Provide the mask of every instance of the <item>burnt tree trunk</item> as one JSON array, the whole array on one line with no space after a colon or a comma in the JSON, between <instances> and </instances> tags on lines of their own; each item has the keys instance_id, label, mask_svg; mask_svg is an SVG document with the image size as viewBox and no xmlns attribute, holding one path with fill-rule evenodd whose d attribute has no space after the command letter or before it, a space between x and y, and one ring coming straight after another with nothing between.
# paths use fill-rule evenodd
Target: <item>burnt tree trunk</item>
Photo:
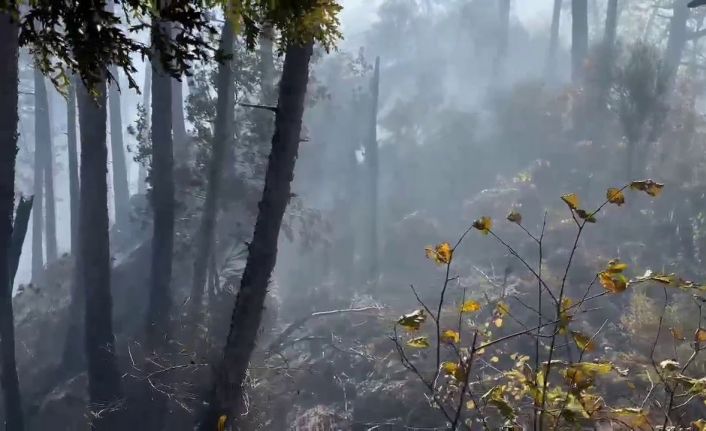
<instances>
[{"instance_id":1,"label":"burnt tree trunk","mask_svg":"<svg viewBox=\"0 0 706 431\"><path fill-rule=\"evenodd\" d=\"M196 258L194 262L191 298L192 316L196 319L194 323L200 322L200 312L202 307L204 286L207 280L208 264L213 249L214 233L217 221L218 203L221 192L226 152L233 141L234 101L234 87L235 81L232 61L223 61L219 66L217 78L217 97L215 126L211 158L208 168L208 179L205 202L201 218L199 232L197 238ZM232 55L234 48L234 33L230 23L227 19L222 31L222 38L220 44L220 51L226 55Z\"/></svg>"},{"instance_id":2,"label":"burnt tree trunk","mask_svg":"<svg viewBox=\"0 0 706 431\"><path fill-rule=\"evenodd\" d=\"M114 200L115 218L115 222L118 232L125 232L129 224L129 216L130 212L129 199L128 177L124 143L121 109L121 96L116 82L112 82L109 87L109 94L110 134L112 165L112 179ZM111 73L117 81L119 74L117 67L112 67Z\"/></svg>"},{"instance_id":3,"label":"burnt tree trunk","mask_svg":"<svg viewBox=\"0 0 706 431\"><path fill-rule=\"evenodd\" d=\"M148 349L154 348L167 330L171 305L170 285L172 272L172 257L174 234L174 210L175 206L174 189L174 162L172 132L172 102L171 79L162 65L162 54L159 50L169 33L168 26L164 21L152 27L152 42L156 55L155 61L152 61L152 87L153 95L151 117L152 115L152 162L151 169L152 189L150 195L153 212L153 226L151 266L151 282L146 327ZM156 2L159 8L164 6L164 2Z\"/></svg>"},{"instance_id":4,"label":"burnt tree trunk","mask_svg":"<svg viewBox=\"0 0 706 431\"><path fill-rule=\"evenodd\" d=\"M0 106L0 383L2 387L5 413L4 424L6 431L24 431L22 405L16 366L15 351L14 320L12 301L12 290L9 253L13 229L14 191L15 187L15 165L17 149L18 99L18 28L10 13L0 13L0 56L3 60L0 64L0 98L3 102Z\"/></svg>"},{"instance_id":5,"label":"burnt tree trunk","mask_svg":"<svg viewBox=\"0 0 706 431\"><path fill-rule=\"evenodd\" d=\"M367 277L375 287L378 276L379 254L378 226L379 216L378 212L379 188L378 180L379 174L378 148L377 133L377 125L379 90L380 66L380 59L378 56L375 61L374 72L370 89L370 101L368 125L368 131L365 148L365 157L369 175L369 193L369 204L370 208L369 219L369 264Z\"/></svg>"},{"instance_id":6,"label":"burnt tree trunk","mask_svg":"<svg viewBox=\"0 0 706 431\"><path fill-rule=\"evenodd\" d=\"M26 198L21 197L18 203L15 215L9 253L9 264L10 286L14 286L14 281L19 265L22 250L31 214L33 202L33 197Z\"/></svg>"},{"instance_id":7,"label":"burnt tree trunk","mask_svg":"<svg viewBox=\"0 0 706 431\"><path fill-rule=\"evenodd\" d=\"M314 46L310 43L303 46L289 46L286 51L282 77L279 88L279 97L275 122L275 128L263 192L252 240L248 247L249 253L234 308L229 332L224 349L223 357L214 382L214 390L211 401L199 428L203 431L216 429L216 422L221 415L225 415L231 424L238 415L242 396L242 385L255 344L262 317L264 303L270 278L276 262L278 237L284 213L291 196L291 184L299 146L310 59Z\"/></svg>"},{"instance_id":8,"label":"burnt tree trunk","mask_svg":"<svg viewBox=\"0 0 706 431\"><path fill-rule=\"evenodd\" d=\"M554 0L553 11L550 32L550 38L545 65L545 80L552 80L555 78L556 62L556 55L558 50L559 38L559 27L561 15L562 0Z\"/></svg>"},{"instance_id":9,"label":"burnt tree trunk","mask_svg":"<svg viewBox=\"0 0 706 431\"><path fill-rule=\"evenodd\" d=\"M85 343L89 385L90 407L92 411L103 410L101 415L92 418L92 427L98 431L116 431L121 429L119 409L113 409L122 397L121 376L116 362L112 315L112 299L111 295L108 203L107 199L106 90L105 81L94 86L95 98L91 96L85 86L79 85L77 89L80 123L81 154L80 173L79 232L78 237L79 247L77 277L85 298L84 316Z\"/></svg>"},{"instance_id":10,"label":"burnt tree trunk","mask_svg":"<svg viewBox=\"0 0 706 431\"><path fill-rule=\"evenodd\" d=\"M571 6L572 18L572 44L571 48L572 68L572 79L575 83L580 81L584 76L584 66L588 51L588 8L587 0L572 0Z\"/></svg>"}]
</instances>

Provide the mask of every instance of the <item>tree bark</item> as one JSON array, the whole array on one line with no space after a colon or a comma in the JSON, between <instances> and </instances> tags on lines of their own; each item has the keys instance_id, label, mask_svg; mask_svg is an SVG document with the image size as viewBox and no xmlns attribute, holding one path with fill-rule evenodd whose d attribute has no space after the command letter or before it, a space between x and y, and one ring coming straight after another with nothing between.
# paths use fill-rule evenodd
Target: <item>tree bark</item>
<instances>
[{"instance_id":1,"label":"tree bark","mask_svg":"<svg viewBox=\"0 0 706 431\"><path fill-rule=\"evenodd\" d=\"M689 9L687 6L687 0L674 0L673 7L673 14L670 21L669 28L669 33L664 61L663 79L667 82L671 84L675 77L679 67L687 40L687 22L689 15Z\"/></svg>"},{"instance_id":2,"label":"tree bark","mask_svg":"<svg viewBox=\"0 0 706 431\"><path fill-rule=\"evenodd\" d=\"M616 37L617 31L618 9L618 0L608 0L608 4L607 8L603 42L612 55L612 51L615 44Z\"/></svg>"},{"instance_id":3,"label":"tree bark","mask_svg":"<svg viewBox=\"0 0 706 431\"><path fill-rule=\"evenodd\" d=\"M150 119L151 107L151 97L152 75L152 66L148 59L145 65L145 79L143 87L143 106L146 114L145 117L145 129L144 133L148 136L143 136L143 142L147 142L151 131L151 123ZM147 190L147 170L144 164L140 162L138 173L138 194L145 194Z\"/></svg>"},{"instance_id":4,"label":"tree bark","mask_svg":"<svg viewBox=\"0 0 706 431\"><path fill-rule=\"evenodd\" d=\"M572 65L572 79L575 83L580 81L584 75L584 65L588 51L588 13L587 0L572 0L571 6L572 16L572 45L571 49Z\"/></svg>"},{"instance_id":5,"label":"tree bark","mask_svg":"<svg viewBox=\"0 0 706 431\"><path fill-rule=\"evenodd\" d=\"M14 286L15 277L19 266L19 262L31 214L33 201L33 197L26 198L21 197L16 210L9 252L9 264L10 286Z\"/></svg>"},{"instance_id":6,"label":"tree bark","mask_svg":"<svg viewBox=\"0 0 706 431\"><path fill-rule=\"evenodd\" d=\"M172 257L174 234L174 157L173 153L171 108L172 104L171 78L165 71L161 61L152 61L152 84L153 97L152 108L152 159L151 174L152 184L151 199L153 211L153 227L151 269L151 281L146 328L148 347L153 348L168 329L168 323L171 306L170 284L172 272ZM167 25L162 22L152 27L152 43L155 48L159 46L159 39L169 34ZM158 59L161 53L155 52Z\"/></svg>"},{"instance_id":7,"label":"tree bark","mask_svg":"<svg viewBox=\"0 0 706 431\"><path fill-rule=\"evenodd\" d=\"M561 15L562 0L554 0L552 19L550 33L550 38L545 65L545 80L549 81L554 79L556 67L556 54L558 50L559 36L559 27Z\"/></svg>"},{"instance_id":8,"label":"tree bark","mask_svg":"<svg viewBox=\"0 0 706 431\"><path fill-rule=\"evenodd\" d=\"M197 241L196 258L194 262L192 291L191 296L191 315L196 319L194 323L200 322L200 312L202 307L204 286L207 280L207 269L213 247L215 229L217 221L218 203L221 193L225 155L230 145L233 141L234 97L234 87L235 81L232 61L225 61L219 64L217 79L217 94L216 117L214 129L214 137L211 158L208 168L208 180L205 200ZM227 55L232 55L234 50L234 35L231 23L227 19L222 31L222 38L220 44L220 51Z\"/></svg>"},{"instance_id":9,"label":"tree bark","mask_svg":"<svg viewBox=\"0 0 706 431\"><path fill-rule=\"evenodd\" d=\"M172 96L171 107L173 143L175 157L177 164L182 165L188 163L188 144L184 113L183 98L183 82L176 79L171 78L171 94Z\"/></svg>"},{"instance_id":10,"label":"tree bark","mask_svg":"<svg viewBox=\"0 0 706 431\"><path fill-rule=\"evenodd\" d=\"M265 183L252 241L248 246L249 252L236 301L222 360L216 376L211 402L199 428L203 431L216 429L216 422L221 415L226 415L229 423L237 417L242 396L242 385L255 344L260 324L269 281L276 262L278 237L284 212L291 196L291 184L299 146L308 76L309 64L314 46L310 43L303 46L289 46L286 52L282 77L279 88L279 97L271 153L269 157Z\"/></svg>"},{"instance_id":11,"label":"tree bark","mask_svg":"<svg viewBox=\"0 0 706 431\"><path fill-rule=\"evenodd\" d=\"M80 120L80 136L81 144L79 222L79 264L77 268L79 283L85 297L85 343L89 384L89 394L92 410L102 410L101 415L93 416L92 427L98 431L117 431L121 429L119 410L113 409L122 397L121 376L116 362L112 315L112 303L110 277L109 225L107 196L106 93L106 83L102 82L94 87L95 100L83 85L78 86L77 91Z\"/></svg>"},{"instance_id":12,"label":"tree bark","mask_svg":"<svg viewBox=\"0 0 706 431\"><path fill-rule=\"evenodd\" d=\"M35 92L34 96L35 108L35 123L34 127L35 137L34 160L34 181L33 188L34 200L32 216L32 264L31 268L32 282L37 283L43 271L44 263L43 236L44 213L43 208L44 197L43 193L44 189L44 177L45 171L43 151L45 147L43 142L45 138L43 137L44 131L41 126L42 122L39 118L49 115L46 112L42 113L42 105L40 100L41 90L44 86L42 73L35 66L34 75L34 80Z\"/></svg>"},{"instance_id":13,"label":"tree bark","mask_svg":"<svg viewBox=\"0 0 706 431\"><path fill-rule=\"evenodd\" d=\"M369 242L369 266L367 276L372 283L374 288L378 277L379 255L378 226L378 194L379 186L378 182L379 172L378 152L377 129L377 125L379 90L380 66L380 57L375 58L374 74L371 82L370 95L370 116L368 120L368 136L366 140L365 156L369 175L369 204L370 208L369 219Z\"/></svg>"},{"instance_id":14,"label":"tree bark","mask_svg":"<svg viewBox=\"0 0 706 431\"><path fill-rule=\"evenodd\" d=\"M123 135L121 108L121 96L116 82L111 82L109 89L110 133L112 164L112 179L114 199L115 221L119 232L124 232L129 225L129 216L130 212L129 199L128 177ZM117 67L112 67L111 74L118 80L119 73Z\"/></svg>"},{"instance_id":15,"label":"tree bark","mask_svg":"<svg viewBox=\"0 0 706 431\"><path fill-rule=\"evenodd\" d=\"M0 64L0 127L0 374L0 382L2 386L5 418L4 423L5 431L24 431L21 397L16 367L15 352L14 319L12 303L12 289L10 269L10 260L8 255L13 229L14 192L15 188L15 166L17 149L18 97L18 28L10 13L0 13L0 56L3 60Z\"/></svg>"},{"instance_id":16,"label":"tree bark","mask_svg":"<svg viewBox=\"0 0 706 431\"><path fill-rule=\"evenodd\" d=\"M76 89L76 83L75 78L71 78L68 90L67 109L67 126L68 160L69 181L71 230L71 254L76 255L78 251L77 239L78 229L79 197L78 163L77 142Z\"/></svg>"}]
</instances>

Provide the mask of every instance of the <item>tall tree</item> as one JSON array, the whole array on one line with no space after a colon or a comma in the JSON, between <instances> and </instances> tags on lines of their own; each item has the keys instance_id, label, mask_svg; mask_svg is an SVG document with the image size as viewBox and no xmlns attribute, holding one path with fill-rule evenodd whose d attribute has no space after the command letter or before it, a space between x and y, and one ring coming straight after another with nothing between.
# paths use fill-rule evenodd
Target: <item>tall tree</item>
<instances>
[{"instance_id":1,"label":"tall tree","mask_svg":"<svg viewBox=\"0 0 706 431\"><path fill-rule=\"evenodd\" d=\"M175 157L177 164L182 165L187 162L188 154L188 144L185 120L183 98L183 81L171 78L171 106L173 144Z\"/></svg>"},{"instance_id":2,"label":"tall tree","mask_svg":"<svg viewBox=\"0 0 706 431\"><path fill-rule=\"evenodd\" d=\"M689 9L687 5L687 0L674 0L672 7L673 11L669 26L669 34L666 47L663 64L664 69L661 76L668 82L671 82L676 75L678 68L680 64L687 41L687 23L689 16Z\"/></svg>"},{"instance_id":3,"label":"tall tree","mask_svg":"<svg viewBox=\"0 0 706 431\"><path fill-rule=\"evenodd\" d=\"M144 84L142 89L143 95L143 107L145 111L145 129L144 133L149 135L151 132L151 124L150 120L152 75L152 67L148 59L145 68ZM147 187L147 170L143 163L139 163L138 180L138 193L142 194L146 193ZM147 136L143 136L142 142L148 142L149 140Z\"/></svg>"},{"instance_id":4,"label":"tall tree","mask_svg":"<svg viewBox=\"0 0 706 431\"><path fill-rule=\"evenodd\" d=\"M68 156L69 189L71 228L71 253L76 255L78 251L77 239L78 225L79 199L78 162L77 141L76 86L75 78L72 78L69 83L67 102L67 134Z\"/></svg>"},{"instance_id":5,"label":"tall tree","mask_svg":"<svg viewBox=\"0 0 706 431\"><path fill-rule=\"evenodd\" d=\"M43 130L42 136L44 147L44 193L46 214L44 219L45 223L46 259L47 264L54 262L58 256L58 251L56 227L56 214L54 184L54 158L52 137L51 130L51 114L47 89L46 85L46 81L42 75L41 84L41 91L44 95L39 99L42 106L40 120L40 126Z\"/></svg>"},{"instance_id":6,"label":"tall tree","mask_svg":"<svg viewBox=\"0 0 706 431\"><path fill-rule=\"evenodd\" d=\"M365 147L365 157L368 170L369 192L369 204L370 208L369 221L369 239L370 243L369 258L369 265L367 277L375 284L378 276L378 265L379 243L378 239L379 221L378 207L379 193L379 166L377 132L378 101L379 97L380 58L376 57L375 61L374 72L370 87L370 103L368 123L368 130Z\"/></svg>"},{"instance_id":7,"label":"tall tree","mask_svg":"<svg viewBox=\"0 0 706 431\"><path fill-rule=\"evenodd\" d=\"M544 75L546 80L550 80L554 78L556 66L555 64L559 41L559 27L561 15L562 4L562 0L554 0L553 11L550 32L550 38L545 65L545 70Z\"/></svg>"},{"instance_id":8,"label":"tall tree","mask_svg":"<svg viewBox=\"0 0 706 431\"><path fill-rule=\"evenodd\" d=\"M2 387L5 413L4 426L7 431L24 431L22 405L15 359L15 343L11 277L9 269L10 261L8 254L12 236L15 182L15 165L17 148L18 100L18 29L16 21L12 19L12 13L0 11L0 77L0 140L0 374L0 383Z\"/></svg>"},{"instance_id":9,"label":"tall tree","mask_svg":"<svg viewBox=\"0 0 706 431\"><path fill-rule=\"evenodd\" d=\"M618 11L618 0L608 0L608 4L606 12L606 17L603 42L604 45L611 55L614 48L617 33Z\"/></svg>"},{"instance_id":10,"label":"tall tree","mask_svg":"<svg viewBox=\"0 0 706 431\"><path fill-rule=\"evenodd\" d=\"M78 86L77 93L80 121L81 158L80 167L79 234L78 279L85 298L85 341L91 408L103 410L102 414L95 416L92 424L95 430L120 430L119 409L114 409L122 396L121 376L116 362L112 315L110 252L108 230L109 226L107 194L107 152L106 133L107 111L106 83L96 83L90 94L85 85Z\"/></svg>"},{"instance_id":11,"label":"tall tree","mask_svg":"<svg viewBox=\"0 0 706 431\"><path fill-rule=\"evenodd\" d=\"M125 230L129 224L129 217L130 211L129 200L128 176L123 136L123 132L121 108L121 97L117 82L114 81L110 83L108 96L109 102L111 154L112 158L112 179L114 198L115 222L119 232ZM111 73L117 81L119 74L117 67L111 67Z\"/></svg>"},{"instance_id":12,"label":"tall tree","mask_svg":"<svg viewBox=\"0 0 706 431\"><path fill-rule=\"evenodd\" d=\"M588 51L588 0L572 0L571 6L572 18L572 44L571 48L572 68L572 78L575 83L583 78L584 70L584 66Z\"/></svg>"},{"instance_id":13,"label":"tall tree","mask_svg":"<svg viewBox=\"0 0 706 431\"><path fill-rule=\"evenodd\" d=\"M276 262L278 237L284 213L291 196L291 184L299 146L310 61L313 49L313 42L302 45L292 43L286 49L275 122L275 128L262 197L252 240L248 247L249 252L236 301L222 359L215 381L215 385L208 411L200 425L201 431L214 430L219 417L224 414L231 423L238 413L242 396L242 384L254 349L270 278Z\"/></svg>"},{"instance_id":14,"label":"tall tree","mask_svg":"<svg viewBox=\"0 0 706 431\"><path fill-rule=\"evenodd\" d=\"M45 149L45 143L48 136L48 131L42 126L45 126L43 119L48 119L48 113L46 109L46 104L41 102L43 98L46 102L46 89L44 85L44 78L40 70L36 66L33 73L35 90L34 94L35 114L34 130L35 136L33 186L34 200L32 216L32 265L31 269L33 282L37 282L42 273L44 265L43 234L44 215L43 206L44 197L43 193L44 189L45 159L44 153Z\"/></svg>"},{"instance_id":15,"label":"tall tree","mask_svg":"<svg viewBox=\"0 0 706 431\"><path fill-rule=\"evenodd\" d=\"M227 58L219 64L216 86L217 86L216 118L214 128L214 134L211 157L208 167L208 180L205 201L198 235L196 239L197 243L196 258L194 262L191 298L192 315L198 323L203 296L204 287L207 280L208 264L212 256L215 229L217 221L218 203L221 192L226 152L233 140L234 128L234 88L235 84L233 62ZM222 32L219 51L228 56L232 56L234 49L234 35L231 22L227 19Z\"/></svg>"},{"instance_id":16,"label":"tall tree","mask_svg":"<svg viewBox=\"0 0 706 431\"><path fill-rule=\"evenodd\" d=\"M170 286L172 271L172 256L174 236L174 162L172 132L172 101L171 78L167 73L161 61L152 61L152 69L152 157L151 173L152 185L151 198L153 213L153 225L151 271L151 281L146 330L149 348L153 348L158 338L167 330L171 301ZM169 36L169 26L167 22L158 19L152 27L152 42L156 55L162 60L167 59L167 52L162 51ZM157 8L161 11L165 6L165 1L157 1Z\"/></svg>"},{"instance_id":17,"label":"tall tree","mask_svg":"<svg viewBox=\"0 0 706 431\"><path fill-rule=\"evenodd\" d=\"M260 96L262 105L270 105L276 103L275 78L275 72L273 50L274 30L271 24L265 24L262 29L259 39L259 58L260 80L261 92ZM267 115L267 119L269 124L273 123L271 115Z\"/></svg>"}]
</instances>

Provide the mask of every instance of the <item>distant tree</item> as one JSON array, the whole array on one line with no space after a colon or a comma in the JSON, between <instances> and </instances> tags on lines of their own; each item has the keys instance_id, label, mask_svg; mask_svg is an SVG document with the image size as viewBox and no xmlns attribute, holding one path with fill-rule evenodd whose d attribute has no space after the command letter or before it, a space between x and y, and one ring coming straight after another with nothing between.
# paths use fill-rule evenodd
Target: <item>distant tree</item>
<instances>
[{"instance_id":1,"label":"distant tree","mask_svg":"<svg viewBox=\"0 0 706 431\"><path fill-rule=\"evenodd\" d=\"M378 108L380 73L380 58L376 57L375 63L372 80L371 79L370 87L368 128L365 143L365 157L368 174L369 192L368 190L369 200L369 241L367 278L375 285L378 277L379 253L379 241L378 237L379 223L379 164L377 130L378 120Z\"/></svg>"},{"instance_id":2,"label":"distant tree","mask_svg":"<svg viewBox=\"0 0 706 431\"><path fill-rule=\"evenodd\" d=\"M583 72L588 51L588 4L587 0L571 0L572 26L572 43L571 47L572 67L572 79L576 82L583 77Z\"/></svg>"},{"instance_id":3,"label":"distant tree","mask_svg":"<svg viewBox=\"0 0 706 431\"><path fill-rule=\"evenodd\" d=\"M109 105L110 136L112 163L112 179L115 215L115 223L120 236L121 231L123 235L130 222L129 217L130 212L129 199L128 176L123 135L123 127L121 109L121 97L117 81L119 74L118 68L112 67L110 72L115 78L117 82L112 82L109 87L108 99Z\"/></svg>"},{"instance_id":4,"label":"distant tree","mask_svg":"<svg viewBox=\"0 0 706 431\"><path fill-rule=\"evenodd\" d=\"M555 64L559 41L559 27L561 15L562 4L562 0L554 0L553 11L551 23L549 45L547 53L547 57L545 63L545 70L544 75L547 80L551 79L555 71Z\"/></svg>"}]
</instances>

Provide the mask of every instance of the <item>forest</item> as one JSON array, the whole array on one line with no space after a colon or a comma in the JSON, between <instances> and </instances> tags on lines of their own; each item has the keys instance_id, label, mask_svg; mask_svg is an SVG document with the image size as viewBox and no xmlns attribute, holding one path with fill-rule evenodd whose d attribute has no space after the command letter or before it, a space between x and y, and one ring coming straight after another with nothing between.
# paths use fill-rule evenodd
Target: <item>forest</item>
<instances>
[{"instance_id":1,"label":"forest","mask_svg":"<svg viewBox=\"0 0 706 431\"><path fill-rule=\"evenodd\" d=\"M706 117L706 0L0 0L0 331L0 422L6 431L134 431L679 430L706 431Z\"/></svg>"}]
</instances>

